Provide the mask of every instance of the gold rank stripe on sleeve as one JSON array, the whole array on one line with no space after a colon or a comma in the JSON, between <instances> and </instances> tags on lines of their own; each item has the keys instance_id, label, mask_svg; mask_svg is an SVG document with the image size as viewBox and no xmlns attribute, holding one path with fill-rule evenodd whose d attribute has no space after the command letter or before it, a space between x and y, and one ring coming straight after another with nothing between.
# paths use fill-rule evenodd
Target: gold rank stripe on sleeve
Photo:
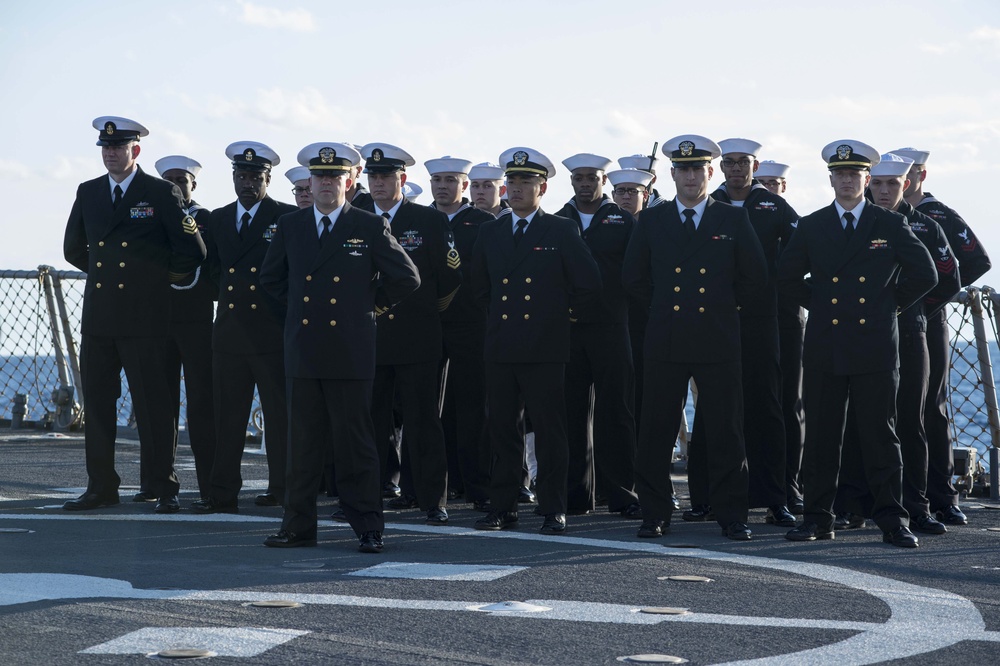
<instances>
[{"instance_id":1,"label":"gold rank stripe on sleeve","mask_svg":"<svg viewBox=\"0 0 1000 666\"><path fill-rule=\"evenodd\" d=\"M185 233L191 235L198 233L198 228L196 223L193 217L187 214L182 221L182 226Z\"/></svg>"},{"instance_id":2,"label":"gold rank stripe on sleeve","mask_svg":"<svg viewBox=\"0 0 1000 666\"><path fill-rule=\"evenodd\" d=\"M449 268L453 270L458 269L461 265L461 261L460 256L458 252L455 248L451 248L447 254L447 263Z\"/></svg>"},{"instance_id":3,"label":"gold rank stripe on sleeve","mask_svg":"<svg viewBox=\"0 0 1000 666\"><path fill-rule=\"evenodd\" d=\"M455 295L458 291L460 287L456 287L453 291L437 300L438 311L442 312L447 309L450 305Z\"/></svg>"}]
</instances>

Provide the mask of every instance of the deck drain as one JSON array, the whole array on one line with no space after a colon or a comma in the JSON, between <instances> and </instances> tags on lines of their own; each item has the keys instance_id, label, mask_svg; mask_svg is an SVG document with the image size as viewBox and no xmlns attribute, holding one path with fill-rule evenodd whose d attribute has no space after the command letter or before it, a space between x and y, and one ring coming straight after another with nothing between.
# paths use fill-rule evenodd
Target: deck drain
<instances>
[{"instance_id":1,"label":"deck drain","mask_svg":"<svg viewBox=\"0 0 1000 666\"><path fill-rule=\"evenodd\" d=\"M708 577L696 575L673 575L669 576L661 576L656 578L659 580L667 580L683 582L712 582L715 580Z\"/></svg>"},{"instance_id":2,"label":"deck drain","mask_svg":"<svg viewBox=\"0 0 1000 666\"><path fill-rule=\"evenodd\" d=\"M263 600L251 602L244 605L248 606L266 608L294 608L301 607L305 604L291 600L274 599L270 600Z\"/></svg>"},{"instance_id":3,"label":"deck drain","mask_svg":"<svg viewBox=\"0 0 1000 666\"><path fill-rule=\"evenodd\" d=\"M671 664L679 664L688 663L688 660L677 656L660 654L640 654L634 655L617 657L617 661L629 663Z\"/></svg>"},{"instance_id":4,"label":"deck drain","mask_svg":"<svg viewBox=\"0 0 1000 666\"><path fill-rule=\"evenodd\" d=\"M689 609L670 607L648 607L639 609L640 613L648 614L667 615L683 615L690 614Z\"/></svg>"},{"instance_id":5,"label":"deck drain","mask_svg":"<svg viewBox=\"0 0 1000 666\"><path fill-rule=\"evenodd\" d=\"M489 612L512 612L527 613L548 611L553 609L548 607L517 601L506 601L492 604L469 607L474 610Z\"/></svg>"},{"instance_id":6,"label":"deck drain","mask_svg":"<svg viewBox=\"0 0 1000 666\"><path fill-rule=\"evenodd\" d=\"M26 533L31 533L32 530L24 528L8 528L0 528L0 533L9 533L13 534L15 533L19 534Z\"/></svg>"},{"instance_id":7,"label":"deck drain","mask_svg":"<svg viewBox=\"0 0 1000 666\"><path fill-rule=\"evenodd\" d=\"M164 659L194 659L207 658L217 656L217 653L203 648L172 648L165 649L151 655L157 657Z\"/></svg>"}]
</instances>

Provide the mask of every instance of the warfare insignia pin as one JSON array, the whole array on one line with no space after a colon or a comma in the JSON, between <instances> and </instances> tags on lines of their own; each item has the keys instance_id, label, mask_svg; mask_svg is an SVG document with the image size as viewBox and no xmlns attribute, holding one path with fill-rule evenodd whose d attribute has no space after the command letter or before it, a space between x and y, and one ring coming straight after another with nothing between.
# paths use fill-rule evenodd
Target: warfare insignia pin
<instances>
[{"instance_id":1,"label":"warfare insignia pin","mask_svg":"<svg viewBox=\"0 0 1000 666\"><path fill-rule=\"evenodd\" d=\"M518 151L514 153L513 157L515 165L520 166L525 165L528 159L528 154L524 151Z\"/></svg>"},{"instance_id":2,"label":"warfare insignia pin","mask_svg":"<svg viewBox=\"0 0 1000 666\"><path fill-rule=\"evenodd\" d=\"M682 156L687 157L691 156L695 147L694 143L690 141L684 141L679 144L679 148Z\"/></svg>"},{"instance_id":3,"label":"warfare insignia pin","mask_svg":"<svg viewBox=\"0 0 1000 666\"><path fill-rule=\"evenodd\" d=\"M363 239L353 238L347 240L347 242L351 244L359 244L363 243Z\"/></svg>"},{"instance_id":4,"label":"warfare insignia pin","mask_svg":"<svg viewBox=\"0 0 1000 666\"><path fill-rule=\"evenodd\" d=\"M266 227L262 236L266 242L270 242L273 238L277 231L277 223L273 223Z\"/></svg>"},{"instance_id":5,"label":"warfare insignia pin","mask_svg":"<svg viewBox=\"0 0 1000 666\"><path fill-rule=\"evenodd\" d=\"M108 121L105 126L105 134L112 135L117 130L116 126L112 121Z\"/></svg>"},{"instance_id":6,"label":"warfare insignia pin","mask_svg":"<svg viewBox=\"0 0 1000 666\"><path fill-rule=\"evenodd\" d=\"M244 154L244 159L248 162L252 161L255 157L255 151L251 148L247 148Z\"/></svg>"},{"instance_id":7,"label":"warfare insignia pin","mask_svg":"<svg viewBox=\"0 0 1000 666\"><path fill-rule=\"evenodd\" d=\"M851 145L843 144L837 147L837 155L840 160L846 160L850 159L853 151Z\"/></svg>"},{"instance_id":8,"label":"warfare insignia pin","mask_svg":"<svg viewBox=\"0 0 1000 666\"><path fill-rule=\"evenodd\" d=\"M371 159L375 162L379 162L383 159L384 155L383 151L380 149L373 149Z\"/></svg>"},{"instance_id":9,"label":"warfare insignia pin","mask_svg":"<svg viewBox=\"0 0 1000 666\"><path fill-rule=\"evenodd\" d=\"M331 164L336 156L336 151L329 147L323 147L319 152L320 159L323 164Z\"/></svg>"}]
</instances>

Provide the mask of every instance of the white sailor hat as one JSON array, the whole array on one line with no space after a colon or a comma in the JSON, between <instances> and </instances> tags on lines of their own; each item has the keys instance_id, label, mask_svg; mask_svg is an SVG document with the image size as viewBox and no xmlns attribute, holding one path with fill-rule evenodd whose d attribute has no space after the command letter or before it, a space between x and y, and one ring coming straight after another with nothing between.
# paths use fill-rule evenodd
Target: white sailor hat
<instances>
[{"instance_id":1,"label":"white sailor hat","mask_svg":"<svg viewBox=\"0 0 1000 666\"><path fill-rule=\"evenodd\" d=\"M407 181L401 188L403 196L411 202L415 202L418 197L422 194L423 190L420 186L415 183Z\"/></svg>"},{"instance_id":2,"label":"white sailor hat","mask_svg":"<svg viewBox=\"0 0 1000 666\"><path fill-rule=\"evenodd\" d=\"M286 177L293 185L300 181L309 179L311 174L308 168L302 166L298 166L290 169L285 172Z\"/></svg>"},{"instance_id":3,"label":"white sailor hat","mask_svg":"<svg viewBox=\"0 0 1000 666\"><path fill-rule=\"evenodd\" d=\"M363 146L360 152L362 157L366 162L365 173L384 173L398 171L405 171L406 166L413 166L415 162L414 158L401 148L385 143L370 143Z\"/></svg>"},{"instance_id":4,"label":"white sailor hat","mask_svg":"<svg viewBox=\"0 0 1000 666\"><path fill-rule=\"evenodd\" d=\"M502 180L504 176L504 172L503 168L496 164L489 162L483 162L473 166L469 172L469 180Z\"/></svg>"},{"instance_id":5,"label":"white sailor hat","mask_svg":"<svg viewBox=\"0 0 1000 666\"><path fill-rule=\"evenodd\" d=\"M623 169L640 169L655 174L655 169L659 160L654 156L638 154L630 156L622 157L617 159L619 166Z\"/></svg>"},{"instance_id":6,"label":"white sailor hat","mask_svg":"<svg viewBox=\"0 0 1000 666\"><path fill-rule=\"evenodd\" d=\"M154 167L162 178L167 171L174 170L180 170L188 172L195 179L203 167L201 164L194 160L185 156L177 155L172 155L161 158L155 162Z\"/></svg>"},{"instance_id":7,"label":"white sailor hat","mask_svg":"<svg viewBox=\"0 0 1000 666\"><path fill-rule=\"evenodd\" d=\"M759 143L748 139L738 138L731 138L720 141L719 145L722 155L733 153L741 153L756 157L763 146Z\"/></svg>"},{"instance_id":8,"label":"white sailor hat","mask_svg":"<svg viewBox=\"0 0 1000 666\"><path fill-rule=\"evenodd\" d=\"M328 142L313 143L301 149L297 156L297 160L300 165L307 168L312 174L335 173L349 173L353 167L359 164L361 158L359 152L344 143Z\"/></svg>"},{"instance_id":9,"label":"white sailor hat","mask_svg":"<svg viewBox=\"0 0 1000 666\"><path fill-rule=\"evenodd\" d=\"M556 172L554 165L545 155L533 149L525 147L514 147L505 151L499 156L499 163L503 168L506 176L513 174L530 174L539 175L545 178L552 178Z\"/></svg>"},{"instance_id":10,"label":"white sailor hat","mask_svg":"<svg viewBox=\"0 0 1000 666\"><path fill-rule=\"evenodd\" d=\"M567 158L561 162L570 171L581 168L589 168L607 172L609 168L613 166L613 162L609 159L605 157L588 153L579 153Z\"/></svg>"},{"instance_id":11,"label":"white sailor hat","mask_svg":"<svg viewBox=\"0 0 1000 666\"><path fill-rule=\"evenodd\" d=\"M930 151L924 151L918 150L912 147L907 147L891 151L893 154L910 158L914 164L921 165L925 165L929 159Z\"/></svg>"},{"instance_id":12,"label":"white sailor hat","mask_svg":"<svg viewBox=\"0 0 1000 666\"><path fill-rule=\"evenodd\" d=\"M280 162L278 155L269 147L262 143L251 141L239 141L231 144L226 148L226 154L232 161L234 170L269 171L272 166L277 166Z\"/></svg>"},{"instance_id":13,"label":"white sailor hat","mask_svg":"<svg viewBox=\"0 0 1000 666\"><path fill-rule=\"evenodd\" d=\"M766 177L783 178L787 178L787 173L789 169L789 165L784 164L771 160L765 160L760 162L757 170L754 175L757 179Z\"/></svg>"},{"instance_id":14,"label":"white sailor hat","mask_svg":"<svg viewBox=\"0 0 1000 666\"><path fill-rule=\"evenodd\" d=\"M843 168L863 170L868 169L879 163L880 157L876 149L862 142L851 139L845 139L832 142L823 148L822 157L828 164L828 169L833 170Z\"/></svg>"},{"instance_id":15,"label":"white sailor hat","mask_svg":"<svg viewBox=\"0 0 1000 666\"><path fill-rule=\"evenodd\" d=\"M607 172L608 179L614 187L623 184L632 184L641 185L648 188L653 178L653 174L647 171L632 168L616 170Z\"/></svg>"},{"instance_id":16,"label":"white sailor hat","mask_svg":"<svg viewBox=\"0 0 1000 666\"><path fill-rule=\"evenodd\" d=\"M471 161L444 155L443 157L429 160L424 163L427 172L431 175L439 173L460 173L468 175L473 165Z\"/></svg>"},{"instance_id":17,"label":"white sailor hat","mask_svg":"<svg viewBox=\"0 0 1000 666\"><path fill-rule=\"evenodd\" d=\"M111 116L102 116L93 120L92 126L99 131L99 137L96 145L102 146L109 145L118 145L139 140L139 137L147 136L149 132L146 128L137 122L123 117Z\"/></svg>"},{"instance_id":18,"label":"white sailor hat","mask_svg":"<svg viewBox=\"0 0 1000 666\"><path fill-rule=\"evenodd\" d=\"M710 163L714 159L720 157L722 153L721 148L713 141L703 136L691 134L677 136L667 140L662 147L663 154L668 157L675 166L697 166Z\"/></svg>"},{"instance_id":19,"label":"white sailor hat","mask_svg":"<svg viewBox=\"0 0 1000 666\"><path fill-rule=\"evenodd\" d=\"M870 172L873 177L877 176L888 177L905 176L908 174L910 167L914 162L911 158L891 153L882 154L879 162L870 169Z\"/></svg>"}]
</instances>

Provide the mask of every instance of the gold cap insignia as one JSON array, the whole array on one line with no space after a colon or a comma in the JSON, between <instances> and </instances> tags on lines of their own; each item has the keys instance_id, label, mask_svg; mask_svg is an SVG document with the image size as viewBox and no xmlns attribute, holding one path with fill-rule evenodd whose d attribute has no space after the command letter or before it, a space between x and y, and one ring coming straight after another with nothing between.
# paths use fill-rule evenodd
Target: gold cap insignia
<instances>
[{"instance_id":1,"label":"gold cap insignia","mask_svg":"<svg viewBox=\"0 0 1000 666\"><path fill-rule=\"evenodd\" d=\"M843 144L837 147L837 157L841 160L846 160L850 159L853 151L851 145Z\"/></svg>"},{"instance_id":2,"label":"gold cap insignia","mask_svg":"<svg viewBox=\"0 0 1000 666\"><path fill-rule=\"evenodd\" d=\"M694 143L690 141L684 141L679 144L679 148L682 156L686 157L691 156L695 147Z\"/></svg>"},{"instance_id":3,"label":"gold cap insignia","mask_svg":"<svg viewBox=\"0 0 1000 666\"><path fill-rule=\"evenodd\" d=\"M528 159L528 154L524 151L518 151L514 153L513 157L515 165L521 166L525 165Z\"/></svg>"},{"instance_id":4,"label":"gold cap insignia","mask_svg":"<svg viewBox=\"0 0 1000 666\"><path fill-rule=\"evenodd\" d=\"M383 150L379 149L374 149L372 152L372 158L371 156L372 161L378 162L382 160L384 156Z\"/></svg>"},{"instance_id":5,"label":"gold cap insignia","mask_svg":"<svg viewBox=\"0 0 1000 666\"><path fill-rule=\"evenodd\" d=\"M255 158L255 151L251 148L247 148L244 154L244 160L250 162Z\"/></svg>"},{"instance_id":6,"label":"gold cap insignia","mask_svg":"<svg viewBox=\"0 0 1000 666\"><path fill-rule=\"evenodd\" d=\"M105 126L105 134L111 135L115 132L116 126L113 122L108 121Z\"/></svg>"},{"instance_id":7,"label":"gold cap insignia","mask_svg":"<svg viewBox=\"0 0 1000 666\"><path fill-rule=\"evenodd\" d=\"M336 151L329 147L323 147L319 152L320 159L323 164L331 164L336 156Z\"/></svg>"}]
</instances>

